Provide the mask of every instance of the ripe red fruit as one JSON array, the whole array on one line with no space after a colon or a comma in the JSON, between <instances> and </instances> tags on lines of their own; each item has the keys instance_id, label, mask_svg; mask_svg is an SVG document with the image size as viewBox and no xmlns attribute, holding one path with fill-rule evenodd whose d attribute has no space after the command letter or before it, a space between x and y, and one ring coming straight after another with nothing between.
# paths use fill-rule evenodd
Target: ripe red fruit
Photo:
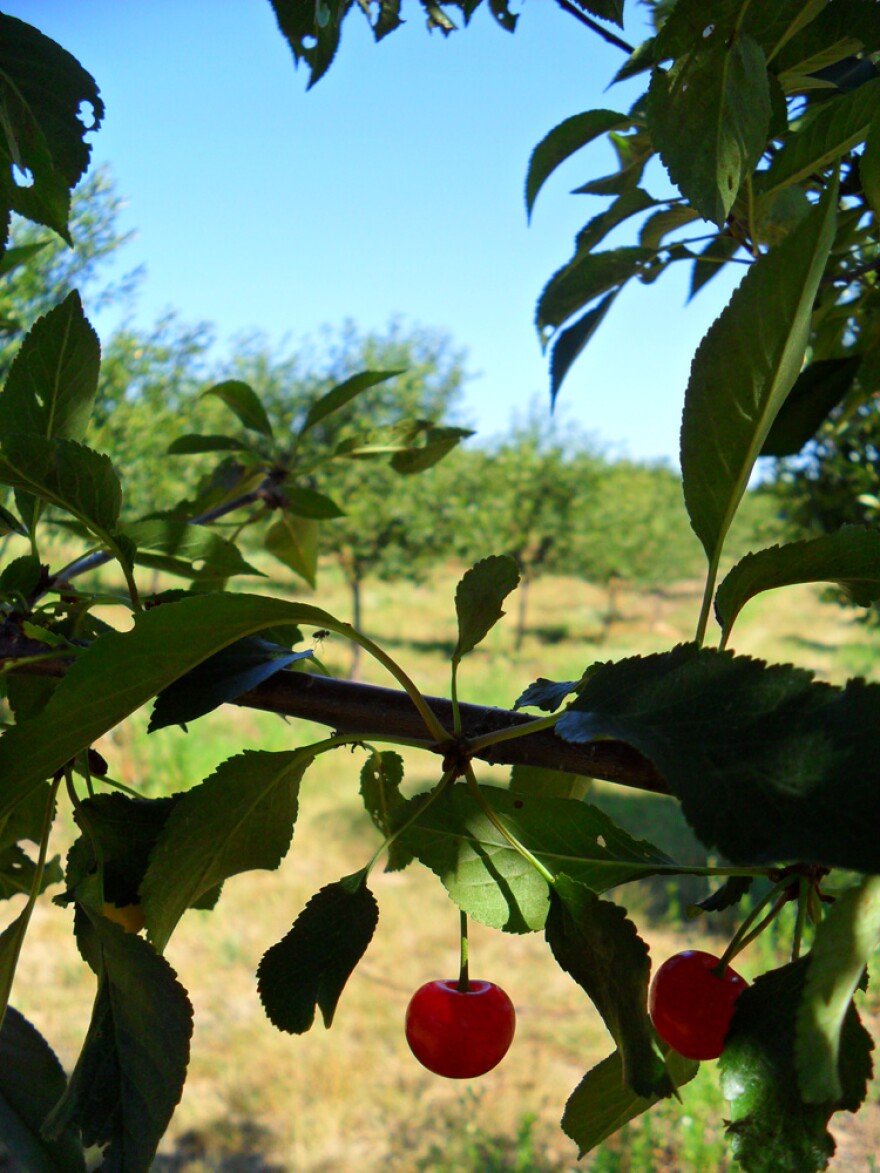
<instances>
[{"instance_id":1,"label":"ripe red fruit","mask_svg":"<svg viewBox=\"0 0 880 1173\"><path fill-rule=\"evenodd\" d=\"M509 1049L514 1035L516 1018L513 1004L504 990L491 982L471 980L467 992L460 991L457 979L432 981L420 987L411 998L406 1015L406 1039L415 1057L427 1068L436 1074L455 1079L471 1078L485 1074L499 1063Z\"/></svg>"},{"instance_id":2,"label":"ripe red fruit","mask_svg":"<svg viewBox=\"0 0 880 1173\"><path fill-rule=\"evenodd\" d=\"M736 1000L749 983L728 966L721 977L715 971L721 959L711 954L700 951L685 951L671 957L658 968L650 988L649 1009L654 1026L661 1038L682 1055L694 1059L715 1059L721 1055Z\"/></svg>"}]
</instances>

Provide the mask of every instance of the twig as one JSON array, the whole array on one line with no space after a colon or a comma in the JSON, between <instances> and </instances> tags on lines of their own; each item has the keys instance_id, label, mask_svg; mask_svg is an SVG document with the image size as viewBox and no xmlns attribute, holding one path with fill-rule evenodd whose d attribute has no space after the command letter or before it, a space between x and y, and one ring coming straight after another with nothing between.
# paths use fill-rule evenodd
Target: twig
<instances>
[{"instance_id":1,"label":"twig","mask_svg":"<svg viewBox=\"0 0 880 1173\"><path fill-rule=\"evenodd\" d=\"M568 0L557 0L558 5L566 12L585 25L607 42L622 50L630 55L635 51L634 47L612 32L602 26Z\"/></svg>"}]
</instances>

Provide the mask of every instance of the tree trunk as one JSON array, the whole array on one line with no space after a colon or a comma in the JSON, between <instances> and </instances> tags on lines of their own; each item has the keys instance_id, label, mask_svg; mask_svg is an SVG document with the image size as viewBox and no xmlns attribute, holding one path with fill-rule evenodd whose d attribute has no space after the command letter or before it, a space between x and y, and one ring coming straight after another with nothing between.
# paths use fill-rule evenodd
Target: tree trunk
<instances>
[{"instance_id":1,"label":"tree trunk","mask_svg":"<svg viewBox=\"0 0 880 1173\"><path fill-rule=\"evenodd\" d=\"M530 578L523 573L518 592L518 612L514 646L517 653L521 650L526 629L527 606L530 582Z\"/></svg>"}]
</instances>

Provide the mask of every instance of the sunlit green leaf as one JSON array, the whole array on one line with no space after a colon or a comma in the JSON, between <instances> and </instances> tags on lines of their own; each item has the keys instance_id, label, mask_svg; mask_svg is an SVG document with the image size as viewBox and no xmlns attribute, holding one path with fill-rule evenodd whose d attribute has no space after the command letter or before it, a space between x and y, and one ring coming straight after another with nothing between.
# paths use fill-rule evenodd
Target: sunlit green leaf
<instances>
[{"instance_id":1,"label":"sunlit green leaf","mask_svg":"<svg viewBox=\"0 0 880 1173\"><path fill-rule=\"evenodd\" d=\"M548 133L534 149L529 162L525 190L527 213L531 216L535 201L542 186L555 169L575 152L607 131L615 129L625 129L633 125L630 116L602 109L588 111L568 118Z\"/></svg>"},{"instance_id":2,"label":"sunlit green leaf","mask_svg":"<svg viewBox=\"0 0 880 1173\"><path fill-rule=\"evenodd\" d=\"M481 560L466 572L456 587L455 604L458 621L458 640L453 653L453 662L457 662L481 642L492 628L504 615L501 605L506 597L516 588L520 580L515 560L507 555L493 555Z\"/></svg>"},{"instance_id":3,"label":"sunlit green leaf","mask_svg":"<svg viewBox=\"0 0 880 1173\"><path fill-rule=\"evenodd\" d=\"M402 373L401 369L391 371L363 371L351 377L333 388L312 405L300 430L300 435L305 433L328 416L345 406L365 391Z\"/></svg>"},{"instance_id":4,"label":"sunlit green leaf","mask_svg":"<svg viewBox=\"0 0 880 1173\"><path fill-rule=\"evenodd\" d=\"M312 518L298 516L286 511L279 511L277 518L266 531L264 542L266 550L301 577L311 586L315 587L317 567L319 523Z\"/></svg>"},{"instance_id":5,"label":"sunlit green leaf","mask_svg":"<svg viewBox=\"0 0 880 1173\"><path fill-rule=\"evenodd\" d=\"M221 399L247 429L254 431L270 439L273 437L273 430L261 400L249 385L239 380L228 380L214 386L203 393L204 397L210 395Z\"/></svg>"}]
</instances>

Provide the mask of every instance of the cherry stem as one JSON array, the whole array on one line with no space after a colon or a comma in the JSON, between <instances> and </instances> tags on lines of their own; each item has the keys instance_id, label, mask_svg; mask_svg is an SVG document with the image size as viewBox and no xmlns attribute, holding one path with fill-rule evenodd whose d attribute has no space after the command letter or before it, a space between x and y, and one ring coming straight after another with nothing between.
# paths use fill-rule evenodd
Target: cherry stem
<instances>
[{"instance_id":1,"label":"cherry stem","mask_svg":"<svg viewBox=\"0 0 880 1173\"><path fill-rule=\"evenodd\" d=\"M792 962L797 961L800 955L809 904L810 886L806 878L802 876L799 882L798 909L792 944L791 958Z\"/></svg>"},{"instance_id":2,"label":"cherry stem","mask_svg":"<svg viewBox=\"0 0 880 1173\"><path fill-rule=\"evenodd\" d=\"M785 893L791 882L790 877L786 877L772 888L759 902L742 923L713 971L716 975L723 979L730 961L758 936L776 916L786 901ZM755 923L768 904L775 902L770 911L755 928Z\"/></svg>"},{"instance_id":3,"label":"cherry stem","mask_svg":"<svg viewBox=\"0 0 880 1173\"><path fill-rule=\"evenodd\" d=\"M468 926L467 914L460 909L460 970L457 988L459 992L466 993L470 992L469 971Z\"/></svg>"}]
</instances>

